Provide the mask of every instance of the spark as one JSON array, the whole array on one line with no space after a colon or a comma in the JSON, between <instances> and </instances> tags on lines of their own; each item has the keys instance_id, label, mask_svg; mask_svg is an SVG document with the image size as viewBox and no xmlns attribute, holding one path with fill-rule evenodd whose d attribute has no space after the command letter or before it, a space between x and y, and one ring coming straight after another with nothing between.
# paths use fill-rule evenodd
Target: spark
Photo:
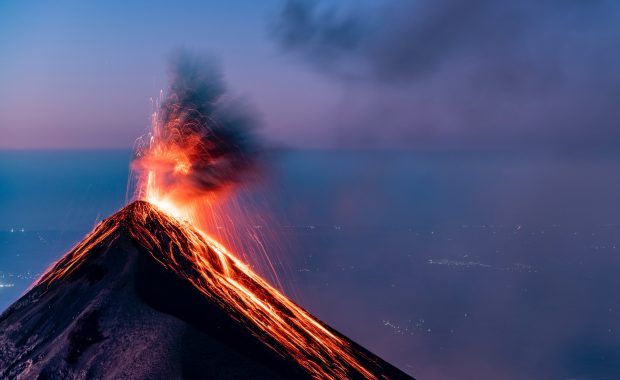
<instances>
[{"instance_id":1,"label":"spark","mask_svg":"<svg viewBox=\"0 0 620 380\"><path fill-rule=\"evenodd\" d=\"M260 237L271 232L259 223L247 224L258 228L249 228L241 233L238 227L246 212L245 208L223 206L223 199L237 186L252 167L252 150L239 127L242 123L217 119L217 103L222 94L217 83L212 83L204 73L185 73L180 70L166 100L161 94L151 118L151 132L137 142L136 156L132 164L132 177L136 184L134 202L101 223L81 242L40 279L38 284L48 286L74 272L95 247L112 243L121 227L160 264L191 284L206 297L219 305L233 317L244 324L257 338L281 355L293 359L315 379L379 378L382 371L366 354L354 348L350 342L313 317L255 272L247 262L253 255L262 257L273 275L274 283L282 288L273 263ZM225 225L233 228L219 228Z\"/></svg>"},{"instance_id":2,"label":"spark","mask_svg":"<svg viewBox=\"0 0 620 380\"><path fill-rule=\"evenodd\" d=\"M191 188L192 181L188 179L192 164L189 158L202 148L190 135L183 138L184 144L178 144L176 139L162 138L161 118L154 114L152 130L140 152L135 202L101 223L79 244L41 278L38 284L48 286L74 272L95 247L109 243L115 239L116 231L122 228L160 264L191 284L207 298L217 303L233 317L240 321L260 340L281 355L293 359L312 377L320 379L376 378L377 368L369 369L365 363L373 362L362 353L354 350L349 342L301 308L255 272L240 258L252 255L239 249L249 246L240 241L243 237L233 235L235 231L227 232L228 244L224 244L213 236L212 231L218 231L222 221L233 220L233 216L217 205L226 194L226 184L222 183L216 191L198 192ZM247 234L255 241L258 252L266 257L269 266L274 273L273 263L269 260L265 247L255 235ZM163 226L164 231L153 231L151 226ZM238 248L234 254L227 246Z\"/></svg>"}]
</instances>

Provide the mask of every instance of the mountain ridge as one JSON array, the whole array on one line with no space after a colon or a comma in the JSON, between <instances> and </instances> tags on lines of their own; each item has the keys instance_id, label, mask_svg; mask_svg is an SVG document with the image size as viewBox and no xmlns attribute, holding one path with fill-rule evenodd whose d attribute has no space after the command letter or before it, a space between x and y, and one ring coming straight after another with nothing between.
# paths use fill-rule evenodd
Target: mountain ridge
<instances>
[{"instance_id":1,"label":"mountain ridge","mask_svg":"<svg viewBox=\"0 0 620 380\"><path fill-rule=\"evenodd\" d=\"M218 250L217 246L201 247L204 237L181 222L173 219L146 202L138 200L101 222L87 237L62 258L21 298L0 315L0 377L53 379L68 378L153 378L166 377L195 379L204 378L328 378L357 377L411 378L313 317L303 316L302 325L292 313L299 312L260 282L244 274L244 267ZM323 351L308 352L300 359L314 361L311 365L300 361L293 348L282 345L277 334L260 328L268 311L261 311L255 321L236 309L236 302L251 302L276 306L277 316L298 330L283 331L293 337L301 336L307 326L323 331L346 348L344 360L334 355L322 357ZM183 244L195 248L196 243L201 250L199 259L206 258L211 273L196 275L192 257L183 256ZM237 300L242 293L231 292L235 287L212 290L206 286L219 286L224 280L243 290L255 292L259 300ZM314 342L300 342L317 351ZM230 274L231 278L221 279L220 272ZM357 365L368 372L358 371ZM276 323L270 329L280 328Z\"/></svg>"}]
</instances>

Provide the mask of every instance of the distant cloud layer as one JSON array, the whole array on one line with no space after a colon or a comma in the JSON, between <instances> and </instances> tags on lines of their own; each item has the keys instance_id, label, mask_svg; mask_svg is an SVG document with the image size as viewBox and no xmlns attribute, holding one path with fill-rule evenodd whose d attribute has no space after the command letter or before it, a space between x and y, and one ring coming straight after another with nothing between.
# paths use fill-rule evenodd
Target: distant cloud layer
<instances>
[{"instance_id":1,"label":"distant cloud layer","mask_svg":"<svg viewBox=\"0 0 620 380\"><path fill-rule=\"evenodd\" d=\"M345 84L347 101L339 109L338 122L343 125L339 139L352 144L430 144L468 146L522 145L593 148L620 143L620 72L620 3L615 1L587 0L424 0L414 1L396 0L374 5L348 7L335 3L288 0L284 5L275 27L275 34L281 47L328 77Z\"/></svg>"}]
</instances>

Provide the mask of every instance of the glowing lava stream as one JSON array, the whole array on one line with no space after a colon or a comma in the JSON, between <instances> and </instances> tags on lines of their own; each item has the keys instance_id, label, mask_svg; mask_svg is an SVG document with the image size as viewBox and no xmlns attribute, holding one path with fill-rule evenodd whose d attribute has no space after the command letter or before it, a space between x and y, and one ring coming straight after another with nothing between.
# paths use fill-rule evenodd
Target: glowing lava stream
<instances>
[{"instance_id":1,"label":"glowing lava stream","mask_svg":"<svg viewBox=\"0 0 620 380\"><path fill-rule=\"evenodd\" d=\"M96 247L109 244L117 238L119 230L124 230L159 263L190 283L208 298L216 303L244 325L259 339L281 355L292 358L313 377L321 379L378 378L377 368L369 368L361 362L372 365L373 361L361 352L354 350L348 341L332 331L269 284L217 241L191 224L174 216L184 214L180 212L169 213L153 203L137 201L100 223L83 241L75 247L38 281L37 285L48 286L72 273ZM166 207L174 207L171 202Z\"/></svg>"},{"instance_id":2,"label":"glowing lava stream","mask_svg":"<svg viewBox=\"0 0 620 380\"><path fill-rule=\"evenodd\" d=\"M199 290L204 294L253 324L253 331L257 337L266 334L275 340L287 352L279 352L284 355L290 355L315 378L342 379L357 375L367 378L374 378L373 374L358 361L347 342L339 337L269 284L221 244L194 225L191 219L192 212L184 212L168 200L157 199L154 183L155 173L149 173L146 194L146 199L164 212L180 221L180 227L187 223L194 228L184 227L183 232L190 237L187 247L179 247L196 269L197 276L188 276L178 265L173 255L169 256L170 261L160 263L186 278ZM149 236L149 231L141 231L133 237ZM149 245L157 240L150 240ZM175 241L178 246L182 242ZM271 347L278 351L278 347ZM154 247L160 249L166 247Z\"/></svg>"},{"instance_id":3,"label":"glowing lava stream","mask_svg":"<svg viewBox=\"0 0 620 380\"><path fill-rule=\"evenodd\" d=\"M98 225L93 232L57 263L37 284L48 285L74 271L93 248L108 243L118 235L120 228L162 265L190 283L199 291L227 311L229 315L242 323L262 342L280 354L293 359L313 377L324 379L369 378L385 377L380 366L352 343L320 322L281 293L240 260L250 250L241 247L235 255L211 236L218 220L235 218L228 213L216 210L222 199L235 184L239 184L251 168L253 149L242 127L247 123L242 115L227 115L217 101L224 95L220 84L203 67L201 63L191 59L179 61L166 100L161 95L151 121L151 133L139 140L132 166L132 173L137 181L136 201ZM246 237L237 235L226 243L234 247Z\"/></svg>"}]
</instances>

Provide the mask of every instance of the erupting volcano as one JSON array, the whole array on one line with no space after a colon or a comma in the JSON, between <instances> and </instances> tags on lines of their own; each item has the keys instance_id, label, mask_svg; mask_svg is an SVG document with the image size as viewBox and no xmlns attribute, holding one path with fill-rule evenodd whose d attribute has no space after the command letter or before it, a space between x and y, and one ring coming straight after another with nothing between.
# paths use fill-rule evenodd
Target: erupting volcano
<instances>
[{"instance_id":1,"label":"erupting volcano","mask_svg":"<svg viewBox=\"0 0 620 380\"><path fill-rule=\"evenodd\" d=\"M0 317L0 378L318 378L333 379L356 378L410 378L405 374L319 321L264 280L240 259L241 253L230 251L211 234L212 222L227 217L217 205L221 198L251 170L255 148L247 132L248 119L222 105L223 91L218 81L204 71L204 62L183 58L177 62L168 96L153 116L153 130L140 144L132 164L137 181L136 200L95 227L91 233L60 260L19 300Z\"/></svg>"}]
</instances>

